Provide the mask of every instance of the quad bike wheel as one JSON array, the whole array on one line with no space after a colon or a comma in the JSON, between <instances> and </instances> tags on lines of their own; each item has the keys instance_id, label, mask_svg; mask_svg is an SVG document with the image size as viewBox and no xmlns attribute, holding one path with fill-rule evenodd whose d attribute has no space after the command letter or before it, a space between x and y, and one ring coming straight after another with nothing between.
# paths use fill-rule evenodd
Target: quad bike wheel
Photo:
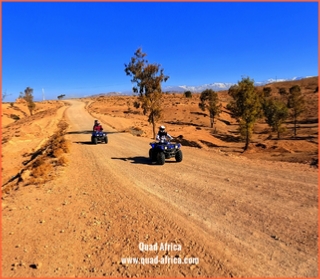
<instances>
[{"instance_id":1,"label":"quad bike wheel","mask_svg":"<svg viewBox=\"0 0 320 279\"><path fill-rule=\"evenodd\" d=\"M157 163L160 165L164 165L165 161L165 156L164 152L158 152L157 157Z\"/></svg>"},{"instance_id":2,"label":"quad bike wheel","mask_svg":"<svg viewBox=\"0 0 320 279\"><path fill-rule=\"evenodd\" d=\"M182 151L180 150L179 149L175 155L175 158L177 162L181 162L183 158Z\"/></svg>"},{"instance_id":3,"label":"quad bike wheel","mask_svg":"<svg viewBox=\"0 0 320 279\"><path fill-rule=\"evenodd\" d=\"M92 137L92 142L93 144L97 144L97 138L96 137Z\"/></svg>"},{"instance_id":4,"label":"quad bike wheel","mask_svg":"<svg viewBox=\"0 0 320 279\"><path fill-rule=\"evenodd\" d=\"M157 156L155 150L151 148L149 151L149 157L152 163L153 162L157 161Z\"/></svg>"}]
</instances>

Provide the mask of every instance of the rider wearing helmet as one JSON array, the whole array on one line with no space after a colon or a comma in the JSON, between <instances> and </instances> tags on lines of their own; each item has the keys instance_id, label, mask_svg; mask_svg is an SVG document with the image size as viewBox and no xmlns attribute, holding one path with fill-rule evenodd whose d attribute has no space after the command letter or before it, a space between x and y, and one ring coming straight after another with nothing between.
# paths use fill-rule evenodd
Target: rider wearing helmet
<instances>
[{"instance_id":1,"label":"rider wearing helmet","mask_svg":"<svg viewBox=\"0 0 320 279\"><path fill-rule=\"evenodd\" d=\"M100 124L98 120L95 120L94 122L93 131L103 131L102 125Z\"/></svg>"},{"instance_id":2,"label":"rider wearing helmet","mask_svg":"<svg viewBox=\"0 0 320 279\"><path fill-rule=\"evenodd\" d=\"M165 126L160 126L159 129L158 133L156 137L156 140L168 140L166 139L172 140L173 138L170 134L165 131Z\"/></svg>"}]
</instances>

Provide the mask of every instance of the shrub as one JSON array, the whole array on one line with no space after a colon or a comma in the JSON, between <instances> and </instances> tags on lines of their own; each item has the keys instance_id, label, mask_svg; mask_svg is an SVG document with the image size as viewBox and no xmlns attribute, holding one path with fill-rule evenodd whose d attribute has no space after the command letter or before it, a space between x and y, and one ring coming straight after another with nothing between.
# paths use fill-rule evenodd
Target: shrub
<instances>
[{"instance_id":1,"label":"shrub","mask_svg":"<svg viewBox=\"0 0 320 279\"><path fill-rule=\"evenodd\" d=\"M20 119L20 117L18 115L12 114L11 113L10 118L11 118L15 120L16 121Z\"/></svg>"},{"instance_id":2,"label":"shrub","mask_svg":"<svg viewBox=\"0 0 320 279\"><path fill-rule=\"evenodd\" d=\"M192 98L192 94L191 91L186 91L185 93L184 91L184 96L187 98Z\"/></svg>"},{"instance_id":3,"label":"shrub","mask_svg":"<svg viewBox=\"0 0 320 279\"><path fill-rule=\"evenodd\" d=\"M140 102L136 101L134 101L133 106L137 109L141 108L140 107Z\"/></svg>"}]
</instances>

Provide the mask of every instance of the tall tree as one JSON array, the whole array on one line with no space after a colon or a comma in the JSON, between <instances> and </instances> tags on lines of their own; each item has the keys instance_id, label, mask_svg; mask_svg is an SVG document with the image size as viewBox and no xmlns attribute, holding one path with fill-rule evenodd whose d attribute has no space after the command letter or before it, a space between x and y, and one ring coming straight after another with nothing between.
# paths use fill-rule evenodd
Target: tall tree
<instances>
[{"instance_id":1,"label":"tall tree","mask_svg":"<svg viewBox=\"0 0 320 279\"><path fill-rule=\"evenodd\" d=\"M247 77L238 82L238 84L233 86L229 88L228 93L233 99L226 107L231 111L233 117L237 119L239 126L240 133L242 137L245 141L245 145L244 150L247 150L250 142L255 122L262 116L262 112L261 95L259 95L254 85L254 81Z\"/></svg>"},{"instance_id":2,"label":"tall tree","mask_svg":"<svg viewBox=\"0 0 320 279\"><path fill-rule=\"evenodd\" d=\"M288 102L287 105L290 110L291 108L291 115L294 121L294 136L296 136L297 126L297 120L300 115L304 112L305 108L305 101L300 88L298 85L293 85L289 90Z\"/></svg>"},{"instance_id":3,"label":"tall tree","mask_svg":"<svg viewBox=\"0 0 320 279\"><path fill-rule=\"evenodd\" d=\"M214 91L211 89L207 89L203 91L200 96L200 101L199 106L203 111L208 110L210 115L210 120L211 128L213 128L214 124L215 117L220 115L222 105L219 102L218 94Z\"/></svg>"},{"instance_id":4,"label":"tall tree","mask_svg":"<svg viewBox=\"0 0 320 279\"><path fill-rule=\"evenodd\" d=\"M28 108L31 116L32 114L33 116L33 110L34 110L36 105L35 104L33 100L33 89L29 87L28 87L24 90L24 94L23 92L20 92L19 98L20 98L24 99L27 103Z\"/></svg>"},{"instance_id":5,"label":"tall tree","mask_svg":"<svg viewBox=\"0 0 320 279\"><path fill-rule=\"evenodd\" d=\"M131 82L135 83L135 86L133 88L133 92L137 94L141 103L141 106L145 115L149 114L148 115L148 122L152 124L153 130L153 136L155 139L156 133L155 125L162 117L162 104L161 100L163 95L161 85L162 82L166 82L169 77L164 74L164 69L160 68L160 65L155 63L151 65L145 58L147 54L142 52L142 48L138 48L131 59L130 63L125 65L125 71L127 75L132 77Z\"/></svg>"}]
</instances>

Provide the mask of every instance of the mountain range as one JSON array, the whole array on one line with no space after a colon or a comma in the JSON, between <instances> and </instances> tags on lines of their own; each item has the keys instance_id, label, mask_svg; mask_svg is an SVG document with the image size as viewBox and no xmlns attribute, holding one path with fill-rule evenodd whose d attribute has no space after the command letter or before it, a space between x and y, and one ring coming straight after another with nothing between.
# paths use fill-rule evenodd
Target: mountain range
<instances>
[{"instance_id":1,"label":"mountain range","mask_svg":"<svg viewBox=\"0 0 320 279\"><path fill-rule=\"evenodd\" d=\"M195 86L182 85L172 86L166 86L162 88L163 93L164 92L173 92L177 93L181 92L182 93L188 91L200 93L205 90L207 89L211 89L217 92L220 91L228 90L231 86L236 84L238 83L229 83L213 82L215 83L206 84ZM269 79L265 81L259 82L255 82L254 85L257 86L261 86L277 82L290 81L299 80L312 77L313 76L299 76L301 77L296 77L289 79ZM132 91L126 91L122 92L115 92L103 93L92 95L90 97L94 97L106 95L112 96L121 95L132 95Z\"/></svg>"},{"instance_id":2,"label":"mountain range","mask_svg":"<svg viewBox=\"0 0 320 279\"><path fill-rule=\"evenodd\" d=\"M215 82L213 83L200 85L198 86L189 86L185 85L175 86L168 86L163 88L164 93L165 92L183 92L187 91L196 92L201 92L207 89L211 89L215 91L219 91L228 90L231 86L237 84L235 83L225 83ZM302 77L295 77L291 79L269 79L265 81L259 82L255 82L254 85L257 86L261 86L266 85L271 83L287 81L301 80L302 79L311 77L313 76L304 76Z\"/></svg>"}]
</instances>

